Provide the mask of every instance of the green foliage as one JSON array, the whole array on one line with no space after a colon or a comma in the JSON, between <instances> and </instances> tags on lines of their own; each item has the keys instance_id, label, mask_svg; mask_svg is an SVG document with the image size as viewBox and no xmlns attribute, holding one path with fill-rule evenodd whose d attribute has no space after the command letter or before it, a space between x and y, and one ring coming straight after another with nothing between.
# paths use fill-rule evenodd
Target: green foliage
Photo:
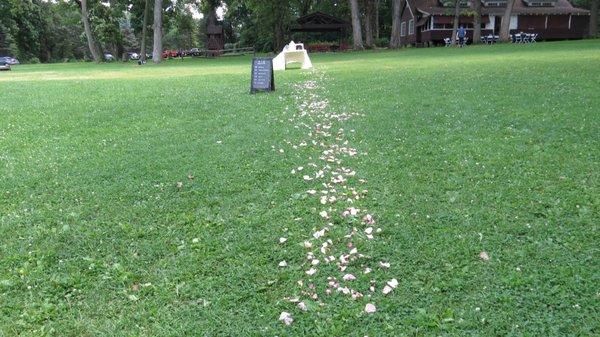
<instances>
[{"instance_id":1,"label":"green foliage","mask_svg":"<svg viewBox=\"0 0 600 337\"><path fill-rule=\"evenodd\" d=\"M351 163L366 180L369 198L363 200L383 231L371 247L371 256L393 262L384 277L399 279L399 287L378 302L375 315L362 315L363 302L336 296L327 299L327 306L302 313L286 301L303 269L278 270L278 260L305 261L300 245L311 226L293 219L311 219L316 206L301 199L307 184L289 171L306 162L299 158L275 154L270 146L280 147L297 132L284 116L286 105L294 109L295 84L313 78L311 71L276 72L277 90L274 94L248 95L250 57L167 61L160 65L88 64L23 65L0 76L0 335L13 336L404 336L592 336L598 333L598 256L600 127L598 90L600 41L591 41L423 49L311 55L314 65L328 75L320 94L333 110L364 113L343 127L355 131L349 140L368 156L359 156ZM292 312L295 322L288 328L276 319L282 311ZM276 243L279 236L288 237L288 247ZM487 251L491 260L483 262L477 254Z\"/></svg>"},{"instance_id":2,"label":"green foliage","mask_svg":"<svg viewBox=\"0 0 600 337\"><path fill-rule=\"evenodd\" d=\"M387 37L381 37L375 40L375 44L377 47L384 48L388 47L390 43L390 39Z\"/></svg>"}]
</instances>

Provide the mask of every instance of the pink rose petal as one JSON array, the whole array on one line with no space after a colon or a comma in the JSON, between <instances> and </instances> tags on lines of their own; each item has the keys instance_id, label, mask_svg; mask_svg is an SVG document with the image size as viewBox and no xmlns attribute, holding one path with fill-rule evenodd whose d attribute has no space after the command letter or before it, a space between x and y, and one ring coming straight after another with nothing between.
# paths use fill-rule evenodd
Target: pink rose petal
<instances>
[{"instance_id":1,"label":"pink rose petal","mask_svg":"<svg viewBox=\"0 0 600 337\"><path fill-rule=\"evenodd\" d=\"M348 281L356 280L356 277L352 274L346 274L343 276L343 280Z\"/></svg>"}]
</instances>

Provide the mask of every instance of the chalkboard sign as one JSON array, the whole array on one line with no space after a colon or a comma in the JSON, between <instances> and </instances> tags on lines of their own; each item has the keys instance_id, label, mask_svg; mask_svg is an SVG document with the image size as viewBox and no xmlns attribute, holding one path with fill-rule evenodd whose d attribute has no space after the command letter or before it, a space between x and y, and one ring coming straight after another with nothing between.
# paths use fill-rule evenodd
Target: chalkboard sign
<instances>
[{"instance_id":1,"label":"chalkboard sign","mask_svg":"<svg viewBox=\"0 0 600 337\"><path fill-rule=\"evenodd\" d=\"M260 91L274 91L275 89L273 67L273 62L272 58L253 58L252 63L251 84L251 88L250 92L253 93Z\"/></svg>"}]
</instances>

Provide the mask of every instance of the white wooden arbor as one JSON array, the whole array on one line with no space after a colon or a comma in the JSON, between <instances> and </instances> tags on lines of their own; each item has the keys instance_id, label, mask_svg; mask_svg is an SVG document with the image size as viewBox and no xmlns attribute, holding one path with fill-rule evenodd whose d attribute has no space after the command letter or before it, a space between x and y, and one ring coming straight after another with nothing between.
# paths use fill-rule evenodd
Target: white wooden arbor
<instances>
[{"instance_id":1,"label":"white wooden arbor","mask_svg":"<svg viewBox=\"0 0 600 337\"><path fill-rule=\"evenodd\" d=\"M301 69L312 69L312 63L305 48L303 44L299 43L298 44L292 41L287 45L286 45L281 53L276 56L273 60L273 70L285 70L287 65L291 63L301 63Z\"/></svg>"}]
</instances>

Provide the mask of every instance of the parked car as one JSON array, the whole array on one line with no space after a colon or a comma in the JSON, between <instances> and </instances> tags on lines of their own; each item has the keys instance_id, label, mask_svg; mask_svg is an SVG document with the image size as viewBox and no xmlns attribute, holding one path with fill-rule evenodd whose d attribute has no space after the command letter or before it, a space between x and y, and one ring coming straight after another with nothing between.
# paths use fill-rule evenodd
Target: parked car
<instances>
[{"instance_id":1,"label":"parked car","mask_svg":"<svg viewBox=\"0 0 600 337\"><path fill-rule=\"evenodd\" d=\"M10 71L11 69L11 65L4 60L2 59L0 59L0 71Z\"/></svg>"},{"instance_id":2,"label":"parked car","mask_svg":"<svg viewBox=\"0 0 600 337\"><path fill-rule=\"evenodd\" d=\"M3 56L1 57L0 58L0 63L3 62L9 65L17 65L21 63L15 58L7 56Z\"/></svg>"},{"instance_id":3,"label":"parked car","mask_svg":"<svg viewBox=\"0 0 600 337\"><path fill-rule=\"evenodd\" d=\"M104 59L106 62L110 62L115 61L115 57L112 54L108 53L104 53Z\"/></svg>"},{"instance_id":4,"label":"parked car","mask_svg":"<svg viewBox=\"0 0 600 337\"><path fill-rule=\"evenodd\" d=\"M140 56L138 53L134 52L128 52L127 55L128 59L131 60L139 60Z\"/></svg>"},{"instance_id":5,"label":"parked car","mask_svg":"<svg viewBox=\"0 0 600 337\"><path fill-rule=\"evenodd\" d=\"M165 50L162 55L162 56L164 59L169 58L179 57L179 52L175 50Z\"/></svg>"},{"instance_id":6,"label":"parked car","mask_svg":"<svg viewBox=\"0 0 600 337\"><path fill-rule=\"evenodd\" d=\"M192 48L188 53L189 55L196 56L201 56L201 52L199 48Z\"/></svg>"}]
</instances>

